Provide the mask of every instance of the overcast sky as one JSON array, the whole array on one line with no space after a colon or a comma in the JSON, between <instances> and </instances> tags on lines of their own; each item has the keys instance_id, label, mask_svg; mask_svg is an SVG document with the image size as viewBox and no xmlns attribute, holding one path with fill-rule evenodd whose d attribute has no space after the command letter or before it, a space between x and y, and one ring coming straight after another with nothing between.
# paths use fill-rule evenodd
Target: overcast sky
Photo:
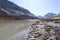
<instances>
[{"instance_id":1,"label":"overcast sky","mask_svg":"<svg viewBox=\"0 0 60 40\"><path fill-rule=\"evenodd\" d=\"M48 13L52 13L50 12L55 13L56 13L56 14L60 12L60 0L9 0L20 6L26 9L27 9L32 13L36 15L42 15L42 16Z\"/></svg>"}]
</instances>

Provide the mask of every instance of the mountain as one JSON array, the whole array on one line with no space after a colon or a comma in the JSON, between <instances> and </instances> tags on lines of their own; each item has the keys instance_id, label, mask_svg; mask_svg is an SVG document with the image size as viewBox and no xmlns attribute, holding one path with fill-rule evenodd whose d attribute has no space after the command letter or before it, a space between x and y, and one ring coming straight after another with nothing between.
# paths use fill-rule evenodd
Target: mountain
<instances>
[{"instance_id":1,"label":"mountain","mask_svg":"<svg viewBox=\"0 0 60 40\"><path fill-rule=\"evenodd\" d=\"M48 13L43 17L46 18L50 18L56 15L57 14L52 13Z\"/></svg>"},{"instance_id":2,"label":"mountain","mask_svg":"<svg viewBox=\"0 0 60 40\"><path fill-rule=\"evenodd\" d=\"M43 18L43 17L39 15L39 16L36 17L38 18Z\"/></svg>"},{"instance_id":3,"label":"mountain","mask_svg":"<svg viewBox=\"0 0 60 40\"><path fill-rule=\"evenodd\" d=\"M24 7L20 7L12 2L11 2L7 0L0 0L0 17L9 17L13 18L11 17L18 19L25 19L32 18L36 18L34 14L33 14L29 11L28 10L23 8Z\"/></svg>"},{"instance_id":4,"label":"mountain","mask_svg":"<svg viewBox=\"0 0 60 40\"><path fill-rule=\"evenodd\" d=\"M56 21L56 23L60 23L59 20L60 22L60 13L57 14L53 17L45 19L43 20L52 21Z\"/></svg>"}]
</instances>

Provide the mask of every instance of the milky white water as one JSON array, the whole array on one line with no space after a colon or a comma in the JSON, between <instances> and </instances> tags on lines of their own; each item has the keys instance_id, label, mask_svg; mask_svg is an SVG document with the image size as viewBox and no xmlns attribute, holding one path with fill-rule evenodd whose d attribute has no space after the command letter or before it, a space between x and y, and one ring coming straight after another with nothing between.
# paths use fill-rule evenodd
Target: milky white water
<instances>
[{"instance_id":1,"label":"milky white water","mask_svg":"<svg viewBox=\"0 0 60 40\"><path fill-rule=\"evenodd\" d=\"M0 40L7 40L11 38L15 38L13 37L17 36L15 39L17 38L19 40L18 36L19 37L20 35L20 39L26 32L27 34L26 28L28 28L31 24L35 22L35 20L31 21L33 20L20 20L16 21L17 20L13 21L0 21Z\"/></svg>"}]
</instances>

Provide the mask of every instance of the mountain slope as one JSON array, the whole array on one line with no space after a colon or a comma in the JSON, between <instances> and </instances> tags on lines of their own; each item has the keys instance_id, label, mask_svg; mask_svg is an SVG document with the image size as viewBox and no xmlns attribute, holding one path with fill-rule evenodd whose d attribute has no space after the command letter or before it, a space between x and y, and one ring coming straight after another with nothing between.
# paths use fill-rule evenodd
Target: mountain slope
<instances>
[{"instance_id":1,"label":"mountain slope","mask_svg":"<svg viewBox=\"0 0 60 40\"><path fill-rule=\"evenodd\" d=\"M23 18L24 19L24 18L35 18L35 15L34 15L28 11L27 9L24 9L25 8L20 7L15 4L7 0L0 0L0 10L1 12L0 12L0 16L5 16L4 14L6 14L6 16L9 16L9 17L14 17L14 18L17 18L20 19L20 18ZM3 12L5 12L5 13L3 13ZM2 12L2 11L4 11ZM3 14L2 13L3 13Z\"/></svg>"},{"instance_id":2,"label":"mountain slope","mask_svg":"<svg viewBox=\"0 0 60 40\"><path fill-rule=\"evenodd\" d=\"M46 18L50 18L56 15L57 14L52 13L47 13L44 17Z\"/></svg>"},{"instance_id":3,"label":"mountain slope","mask_svg":"<svg viewBox=\"0 0 60 40\"><path fill-rule=\"evenodd\" d=\"M37 18L44 18L41 16L37 16Z\"/></svg>"}]
</instances>

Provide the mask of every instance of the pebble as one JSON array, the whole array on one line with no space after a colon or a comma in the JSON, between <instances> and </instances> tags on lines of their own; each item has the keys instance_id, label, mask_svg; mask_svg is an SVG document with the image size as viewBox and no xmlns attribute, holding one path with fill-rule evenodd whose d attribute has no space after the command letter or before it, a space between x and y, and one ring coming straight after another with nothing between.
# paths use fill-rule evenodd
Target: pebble
<instances>
[{"instance_id":1,"label":"pebble","mask_svg":"<svg viewBox=\"0 0 60 40\"><path fill-rule=\"evenodd\" d=\"M34 24L32 24L30 30L29 28L30 31L27 36L24 36L24 40L60 40L60 27L56 26L56 27L49 25L48 26L45 22L45 24L41 22L38 21Z\"/></svg>"}]
</instances>

